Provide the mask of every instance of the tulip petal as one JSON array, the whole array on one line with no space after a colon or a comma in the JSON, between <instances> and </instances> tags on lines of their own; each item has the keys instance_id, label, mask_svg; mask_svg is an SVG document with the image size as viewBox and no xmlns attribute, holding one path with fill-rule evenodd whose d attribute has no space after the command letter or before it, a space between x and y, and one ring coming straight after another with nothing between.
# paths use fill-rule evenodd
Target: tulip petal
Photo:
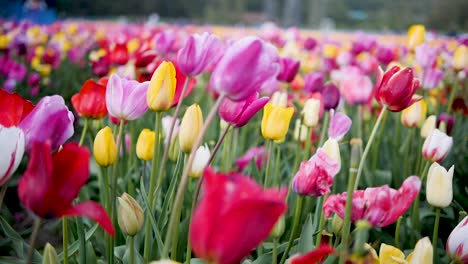
<instances>
[{"instance_id":1,"label":"tulip petal","mask_svg":"<svg viewBox=\"0 0 468 264\"><path fill-rule=\"evenodd\" d=\"M247 107L241 114L237 121L236 126L237 127L241 127L247 124L254 115L268 103L269 99L268 97L263 97L256 100L249 105Z\"/></svg>"},{"instance_id":2,"label":"tulip petal","mask_svg":"<svg viewBox=\"0 0 468 264\"><path fill-rule=\"evenodd\" d=\"M328 130L328 136L338 141L341 140L351 127L352 123L352 121L346 114L339 112L335 114L333 110L330 113L331 117L330 122L330 126Z\"/></svg>"},{"instance_id":3,"label":"tulip petal","mask_svg":"<svg viewBox=\"0 0 468 264\"><path fill-rule=\"evenodd\" d=\"M292 258L290 263L293 264L308 264L320 262L323 259L334 252L334 248L327 244L322 244L320 247L313 250L304 255L295 257Z\"/></svg>"},{"instance_id":4,"label":"tulip petal","mask_svg":"<svg viewBox=\"0 0 468 264\"><path fill-rule=\"evenodd\" d=\"M83 202L71 207L63 212L61 216L82 216L87 217L93 220L99 224L106 232L113 236L115 232L112 222L104 208L99 204L93 201L86 201L88 202Z\"/></svg>"}]
</instances>

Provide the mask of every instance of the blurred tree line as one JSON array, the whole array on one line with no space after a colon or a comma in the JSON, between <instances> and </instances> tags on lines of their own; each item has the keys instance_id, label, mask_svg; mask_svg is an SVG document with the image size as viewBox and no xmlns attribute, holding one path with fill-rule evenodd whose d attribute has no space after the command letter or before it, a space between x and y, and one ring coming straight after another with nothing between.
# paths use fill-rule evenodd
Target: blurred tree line
<instances>
[{"instance_id":1,"label":"blurred tree line","mask_svg":"<svg viewBox=\"0 0 468 264\"><path fill-rule=\"evenodd\" d=\"M150 14L157 13L163 18L196 23L245 24L255 25L267 21L273 21L283 26L299 25L316 28L324 24L331 24L341 29L396 30L405 30L410 25L416 23L423 23L431 28L447 32L462 31L468 31L468 0L462 0L336 0L139 0L135 1L121 0L44 0L62 16L93 17L97 18L127 16L132 19L143 21Z\"/></svg>"}]
</instances>

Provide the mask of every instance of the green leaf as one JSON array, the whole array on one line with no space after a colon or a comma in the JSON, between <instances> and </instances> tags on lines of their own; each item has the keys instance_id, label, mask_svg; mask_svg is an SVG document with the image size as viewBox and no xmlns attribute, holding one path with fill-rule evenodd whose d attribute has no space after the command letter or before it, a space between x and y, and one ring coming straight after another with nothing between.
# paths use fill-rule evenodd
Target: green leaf
<instances>
[{"instance_id":1,"label":"green leaf","mask_svg":"<svg viewBox=\"0 0 468 264\"><path fill-rule=\"evenodd\" d=\"M26 243L26 242L8 223L4 218L0 216L0 225L1 225L6 237L7 237L11 240L13 244L13 248L18 256L19 258L23 259L25 258L29 248L29 243ZM42 257L37 250L34 250L33 257L33 263L41 263L42 259Z\"/></svg>"},{"instance_id":2,"label":"green leaf","mask_svg":"<svg viewBox=\"0 0 468 264\"><path fill-rule=\"evenodd\" d=\"M272 254L271 252L263 255L262 255L253 262L253 264L271 264L272 262Z\"/></svg>"},{"instance_id":3,"label":"green leaf","mask_svg":"<svg viewBox=\"0 0 468 264\"><path fill-rule=\"evenodd\" d=\"M312 223L312 217L311 213L309 213L305 222L298 244L298 252L303 253L309 252L310 251L315 248L314 245L313 236L315 228L314 227Z\"/></svg>"},{"instance_id":4,"label":"green leaf","mask_svg":"<svg viewBox=\"0 0 468 264\"><path fill-rule=\"evenodd\" d=\"M140 191L143 202L144 210L147 214L149 214L149 218L151 222L151 224L156 241L157 245L158 255L161 256L163 247L164 247L161 236L157 226L156 221L153 214L149 213L150 211L149 208L150 208L144 184L144 180L140 180Z\"/></svg>"},{"instance_id":5,"label":"green leaf","mask_svg":"<svg viewBox=\"0 0 468 264\"><path fill-rule=\"evenodd\" d=\"M79 241L75 241L75 242L71 244L72 245L68 247L68 258L69 258L74 254L76 253L80 246L80 242ZM86 238L85 240L87 241L93 236L97 229L98 229L99 225L96 223L93 227L86 232L85 237ZM62 261L63 261L64 256L62 251L58 256L59 260Z\"/></svg>"}]
</instances>

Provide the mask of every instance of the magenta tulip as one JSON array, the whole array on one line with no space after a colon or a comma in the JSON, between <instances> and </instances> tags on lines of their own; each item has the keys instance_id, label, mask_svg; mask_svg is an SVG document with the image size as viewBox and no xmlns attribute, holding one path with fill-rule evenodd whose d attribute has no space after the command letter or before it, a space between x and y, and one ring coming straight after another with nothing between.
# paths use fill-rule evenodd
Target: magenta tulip
<instances>
[{"instance_id":1,"label":"magenta tulip","mask_svg":"<svg viewBox=\"0 0 468 264\"><path fill-rule=\"evenodd\" d=\"M280 66L281 66L279 74L278 73L277 78L279 81L288 82L288 83L292 81L296 75L299 69L300 65L300 61L287 57L283 58L280 58L279 63L280 61Z\"/></svg>"},{"instance_id":2,"label":"magenta tulip","mask_svg":"<svg viewBox=\"0 0 468 264\"><path fill-rule=\"evenodd\" d=\"M304 91L310 93L320 92L323 88L325 78L324 77L323 73L319 72L312 72L304 76Z\"/></svg>"},{"instance_id":3,"label":"magenta tulip","mask_svg":"<svg viewBox=\"0 0 468 264\"><path fill-rule=\"evenodd\" d=\"M265 81L277 76L280 68L279 63L279 59L277 50L273 45L269 44L258 38L254 37L245 37L233 43L226 51L223 57L221 58L213 72L210 81L210 86L220 94L224 94L233 101L237 101L244 100L260 89Z\"/></svg>"},{"instance_id":4,"label":"magenta tulip","mask_svg":"<svg viewBox=\"0 0 468 264\"><path fill-rule=\"evenodd\" d=\"M261 110L266 103L268 103L269 99L268 97L259 98L259 94L260 93L256 92L245 100L239 101L233 101L228 98L224 98L220 105L219 110L219 114L222 119L236 127L241 127L247 124L250 119L260 110Z\"/></svg>"},{"instance_id":5,"label":"magenta tulip","mask_svg":"<svg viewBox=\"0 0 468 264\"><path fill-rule=\"evenodd\" d=\"M235 162L239 170L241 171L253 160L254 160L257 167L260 170L262 166L264 161L268 160L268 154L264 152L265 148L262 146L258 146L260 147L253 147L248 150L244 155L238 158Z\"/></svg>"}]
</instances>

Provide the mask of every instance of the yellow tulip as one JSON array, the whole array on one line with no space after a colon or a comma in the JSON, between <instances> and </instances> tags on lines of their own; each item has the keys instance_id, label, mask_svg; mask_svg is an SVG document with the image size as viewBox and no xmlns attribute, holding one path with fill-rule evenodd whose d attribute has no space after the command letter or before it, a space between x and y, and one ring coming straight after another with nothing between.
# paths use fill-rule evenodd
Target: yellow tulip
<instances>
[{"instance_id":1,"label":"yellow tulip","mask_svg":"<svg viewBox=\"0 0 468 264\"><path fill-rule=\"evenodd\" d=\"M409 28L408 32L407 41L407 47L412 50L416 47L424 42L425 38L425 29L424 25L416 24L418 25L413 25Z\"/></svg>"},{"instance_id":2,"label":"yellow tulip","mask_svg":"<svg viewBox=\"0 0 468 264\"><path fill-rule=\"evenodd\" d=\"M380 247L379 256L379 263L382 264L395 264L404 263L405 261L405 256L403 252L399 249L390 245L388 245L384 243L382 243Z\"/></svg>"},{"instance_id":3,"label":"yellow tulip","mask_svg":"<svg viewBox=\"0 0 468 264\"><path fill-rule=\"evenodd\" d=\"M119 204L117 210L118 224L122 232L130 236L135 236L141 229L143 225L144 221L144 216L143 211L141 207L135 199L126 193L124 193L121 197L117 197Z\"/></svg>"},{"instance_id":4,"label":"yellow tulip","mask_svg":"<svg viewBox=\"0 0 468 264\"><path fill-rule=\"evenodd\" d=\"M417 126L423 122L424 122L426 116L427 110L427 105L424 99L413 104L402 111L401 117L401 121L404 126L412 128Z\"/></svg>"},{"instance_id":5,"label":"yellow tulip","mask_svg":"<svg viewBox=\"0 0 468 264\"><path fill-rule=\"evenodd\" d=\"M94 141L93 152L94 157L96 161L100 166L105 167L109 166L115 163L117 159L117 149L111 128L107 126L102 129L97 133Z\"/></svg>"},{"instance_id":6,"label":"yellow tulip","mask_svg":"<svg viewBox=\"0 0 468 264\"><path fill-rule=\"evenodd\" d=\"M453 59L453 68L456 70L462 70L468 67L468 47L464 45L462 45L456 48Z\"/></svg>"},{"instance_id":7,"label":"yellow tulip","mask_svg":"<svg viewBox=\"0 0 468 264\"><path fill-rule=\"evenodd\" d=\"M200 106L197 104L192 104L186 111L182 119L179 132L179 142L181 150L186 153L190 153L196 140L200 133L203 125L203 115Z\"/></svg>"},{"instance_id":8,"label":"yellow tulip","mask_svg":"<svg viewBox=\"0 0 468 264\"><path fill-rule=\"evenodd\" d=\"M278 141L282 141L285 137L288 131L289 125L292 117L294 113L294 109L292 107L274 106L270 103L267 103L264 108L264 114L262 120L261 127L261 131L264 138Z\"/></svg>"},{"instance_id":9,"label":"yellow tulip","mask_svg":"<svg viewBox=\"0 0 468 264\"><path fill-rule=\"evenodd\" d=\"M158 67L151 78L147 93L147 103L150 109L154 111L166 111L170 109L172 105L176 88L176 74L174 65L170 62L164 61Z\"/></svg>"},{"instance_id":10,"label":"yellow tulip","mask_svg":"<svg viewBox=\"0 0 468 264\"><path fill-rule=\"evenodd\" d=\"M9 44L10 41L8 37L6 36L8 35L0 35L0 50L3 50L7 48Z\"/></svg>"},{"instance_id":11,"label":"yellow tulip","mask_svg":"<svg viewBox=\"0 0 468 264\"><path fill-rule=\"evenodd\" d=\"M155 132L150 130L151 129L143 129L140 133L137 141L136 148L136 154L138 158L145 161L149 161L153 159L154 151L154 147L156 134Z\"/></svg>"}]
</instances>

